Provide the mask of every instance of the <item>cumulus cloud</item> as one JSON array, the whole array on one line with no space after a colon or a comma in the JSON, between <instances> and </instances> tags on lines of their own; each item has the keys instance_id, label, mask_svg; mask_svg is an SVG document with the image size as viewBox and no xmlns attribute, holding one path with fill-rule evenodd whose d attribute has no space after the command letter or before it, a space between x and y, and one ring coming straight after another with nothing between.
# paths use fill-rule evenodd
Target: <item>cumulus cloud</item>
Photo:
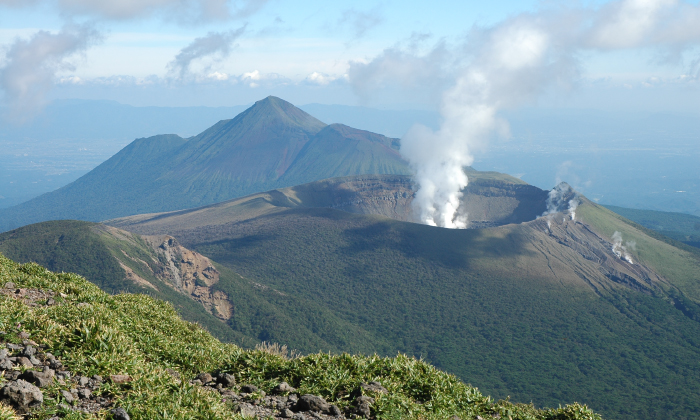
<instances>
[{"instance_id":1,"label":"cumulus cloud","mask_svg":"<svg viewBox=\"0 0 700 420\"><path fill-rule=\"evenodd\" d=\"M41 3L56 5L62 14L70 16L87 16L105 19L123 20L158 15L178 21L193 23L194 22L224 20L248 17L264 6L268 0L120 0L60 0L56 1L46 0L0 0L0 5L12 7L30 7Z\"/></svg>"},{"instance_id":2,"label":"cumulus cloud","mask_svg":"<svg viewBox=\"0 0 700 420\"><path fill-rule=\"evenodd\" d=\"M203 37L197 38L190 44L182 49L168 65L169 70L183 80L189 74L191 64L195 61L205 58L210 58L216 61L222 60L230 55L234 43L245 31L245 26L240 28L226 32L211 32Z\"/></svg>"},{"instance_id":3,"label":"cumulus cloud","mask_svg":"<svg viewBox=\"0 0 700 420\"><path fill-rule=\"evenodd\" d=\"M395 87L421 92L428 95L436 95L453 81L455 72L454 65L455 54L447 45L444 40L440 40L430 47L424 47L431 35L425 34L413 34L406 43L399 43L385 50L378 56L369 61L350 61L347 76L355 93L364 98L368 98L378 91L383 89Z\"/></svg>"},{"instance_id":4,"label":"cumulus cloud","mask_svg":"<svg viewBox=\"0 0 700 420\"><path fill-rule=\"evenodd\" d=\"M56 74L61 71L72 71L76 68L70 59L82 53L92 45L102 39L102 35L90 26L71 25L64 27L59 33L52 33L45 31L36 32L30 39L17 39L8 47L4 65L0 70L0 85L10 106L12 117L20 120L24 120L30 117L43 106L46 94L56 82ZM79 83L80 79L73 77L67 77L65 83Z\"/></svg>"},{"instance_id":5,"label":"cumulus cloud","mask_svg":"<svg viewBox=\"0 0 700 420\"><path fill-rule=\"evenodd\" d=\"M355 9L348 9L343 12L340 19L338 21L338 25L349 27L353 34L353 38L361 38L370 30L384 22L384 18L379 7L377 7L369 11L359 11Z\"/></svg>"},{"instance_id":6,"label":"cumulus cloud","mask_svg":"<svg viewBox=\"0 0 700 420\"><path fill-rule=\"evenodd\" d=\"M449 48L443 44L426 53L419 53L415 48L398 46L386 50L371 61L351 63L348 74L350 82L359 94L370 95L387 86L440 86L440 75L448 75L450 87L441 91L441 113L443 120L437 132L421 126L413 127L402 140L401 151L413 167L418 188L414 202L418 216L423 223L451 228L465 228L468 222L457 212L463 191L469 181L462 168L473 163L475 150L482 148L495 132L507 132L507 123L499 118L499 111L532 102L550 89L572 88L580 77L581 69L578 59L582 52L593 50L614 50L634 48L653 48L662 53L683 51L700 43L700 7L675 0L617 0L598 8L562 8L518 15L492 26L473 28L461 45Z\"/></svg>"}]
</instances>

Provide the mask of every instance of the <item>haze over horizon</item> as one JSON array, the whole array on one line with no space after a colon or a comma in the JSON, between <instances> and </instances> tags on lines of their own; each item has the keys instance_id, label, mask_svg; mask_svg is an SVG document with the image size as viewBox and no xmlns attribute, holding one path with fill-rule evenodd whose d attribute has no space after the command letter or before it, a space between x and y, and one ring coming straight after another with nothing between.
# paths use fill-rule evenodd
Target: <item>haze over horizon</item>
<instances>
[{"instance_id":1,"label":"haze over horizon","mask_svg":"<svg viewBox=\"0 0 700 420\"><path fill-rule=\"evenodd\" d=\"M455 168L474 162L478 167L511 173L544 187L564 175L592 198L605 201L614 191L595 189L612 176L630 182L630 173L649 178L649 194L685 194L695 188L698 126L692 122L700 109L699 76L700 7L697 1L643 0L568 2L503 1L488 3L433 4L372 2L306 3L300 5L264 0L150 0L131 4L109 0L96 1L0 0L0 103L2 107L7 169L29 155L14 146L58 139L38 139L30 135L47 104L56 99L114 100L133 106L224 106L237 108L273 94L298 105L317 103L395 110L422 110L422 121L403 116L394 135L402 137L415 121L428 126L429 130L406 138L419 146L449 139L433 159L460 157L450 164ZM441 206L465 183L446 172L425 171L420 184L452 185L424 202L424 208L450 226L451 210L439 216ZM662 198L675 204L663 209L657 204L645 207L699 214L695 199ZM87 170L118 150L110 133L100 133L106 144L81 171ZM617 205L644 206L649 198L638 195ZM473 82L478 75L487 75L488 93ZM418 168L436 167L428 160L412 162ZM69 147L80 150L88 139L84 137ZM205 118L195 126L203 128L212 123ZM39 168L34 159L21 168ZM420 147L414 150L414 156L427 156ZM477 119L477 109L489 110ZM645 171L635 172L644 161Z\"/></svg>"}]
</instances>

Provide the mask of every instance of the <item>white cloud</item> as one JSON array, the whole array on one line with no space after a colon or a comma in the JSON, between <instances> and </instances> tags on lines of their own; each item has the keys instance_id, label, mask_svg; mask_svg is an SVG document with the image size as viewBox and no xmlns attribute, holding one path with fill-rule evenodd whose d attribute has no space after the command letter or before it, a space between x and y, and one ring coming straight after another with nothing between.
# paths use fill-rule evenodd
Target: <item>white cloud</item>
<instances>
[{"instance_id":1,"label":"white cloud","mask_svg":"<svg viewBox=\"0 0 700 420\"><path fill-rule=\"evenodd\" d=\"M171 72L176 74L179 79L184 79L190 72L190 67L193 62L206 58L210 58L215 61L219 61L229 56L234 42L245 32L245 26L240 28L226 32L211 32L203 37L197 38L190 44L182 49L168 65Z\"/></svg>"},{"instance_id":2,"label":"white cloud","mask_svg":"<svg viewBox=\"0 0 700 420\"><path fill-rule=\"evenodd\" d=\"M44 104L46 93L51 89L55 82L56 73L63 71L71 71L76 69L70 59L81 54L94 43L102 39L101 35L90 26L80 26L73 25L64 27L59 33L52 33L45 31L36 32L30 39L18 39L8 47L4 65L0 70L0 87L4 92L10 106L13 118L26 119L30 117Z\"/></svg>"},{"instance_id":3,"label":"white cloud","mask_svg":"<svg viewBox=\"0 0 700 420\"><path fill-rule=\"evenodd\" d=\"M359 11L355 9L348 9L343 12L341 17L337 23L340 26L344 26L349 27L353 34L353 38L360 38L367 34L367 32L384 22L384 18L379 7L375 7L374 9L367 11Z\"/></svg>"},{"instance_id":4,"label":"white cloud","mask_svg":"<svg viewBox=\"0 0 700 420\"><path fill-rule=\"evenodd\" d=\"M220 21L245 18L258 11L266 4L268 0L127 0L0 0L0 5L8 7L21 8L33 7L39 4L55 5L62 14L69 16L89 16L103 19L124 20L159 15L167 19L188 23L194 23L210 21Z\"/></svg>"}]
</instances>

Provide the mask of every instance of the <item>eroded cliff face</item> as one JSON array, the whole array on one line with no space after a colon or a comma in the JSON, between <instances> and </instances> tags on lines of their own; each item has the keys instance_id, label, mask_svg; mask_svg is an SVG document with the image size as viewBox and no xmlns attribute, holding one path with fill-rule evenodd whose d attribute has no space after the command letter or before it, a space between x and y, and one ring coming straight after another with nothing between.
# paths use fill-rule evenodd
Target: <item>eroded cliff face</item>
<instances>
[{"instance_id":1,"label":"eroded cliff face","mask_svg":"<svg viewBox=\"0 0 700 420\"><path fill-rule=\"evenodd\" d=\"M234 309L227 294L219 290L215 290L212 286L219 282L219 273L208 258L198 253L192 251L180 245L174 237L164 235L142 237L158 256L158 265L163 270L155 271L155 275L166 283L182 293L187 295L204 306L207 311L222 320L227 320L231 318Z\"/></svg>"},{"instance_id":2,"label":"eroded cliff face","mask_svg":"<svg viewBox=\"0 0 700 420\"><path fill-rule=\"evenodd\" d=\"M638 261L618 255L614 252L614 243L591 228L588 224L572 219L568 213L555 213L549 217L543 217L531 222L521 225L533 248L547 256L548 268L554 276L566 281L563 268L568 272L572 271L597 294L602 295L615 288L624 287L648 294L662 294L665 289L673 286L668 280L660 276L649 267Z\"/></svg>"}]
</instances>

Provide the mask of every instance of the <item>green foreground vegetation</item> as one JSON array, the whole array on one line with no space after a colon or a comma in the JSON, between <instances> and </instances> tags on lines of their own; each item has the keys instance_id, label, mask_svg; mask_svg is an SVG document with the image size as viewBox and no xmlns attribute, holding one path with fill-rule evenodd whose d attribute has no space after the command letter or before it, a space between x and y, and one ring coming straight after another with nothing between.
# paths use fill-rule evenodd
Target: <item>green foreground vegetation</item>
<instances>
[{"instance_id":1,"label":"green foreground vegetation","mask_svg":"<svg viewBox=\"0 0 700 420\"><path fill-rule=\"evenodd\" d=\"M491 400L472 387L422 361L402 355L391 358L322 353L290 358L264 350L246 350L231 344L223 344L198 325L181 320L171 305L142 294L109 295L76 274L56 274L34 263L20 265L0 255L0 283L13 282L16 287L56 291L58 304L30 306L0 294L0 330L6 331L5 340L19 342L18 332L27 331L33 340L48 347L71 371L88 376L96 374L106 377L113 374L129 374L134 380L126 384L107 384L99 391L114 397L117 405L126 408L134 419L221 419L234 417L232 407L222 402L218 394L206 392L186 381L200 372L228 372L234 374L239 384L250 383L268 391L282 380L298 388L299 392L320 395L342 407L346 406L349 392L363 382L378 380L391 392L377 399L372 414L381 419L446 419L456 415L463 419L495 415L508 419L592 420L601 418L584 406L574 404L554 409L539 410L530 405ZM47 398L42 408L34 414L35 418L46 419L58 413L68 419L89 418L108 418L109 413L101 412L91 416L75 412L64 412L56 399ZM179 381L165 371L169 368L178 371L185 380ZM6 407L0 407L2 419L12 418ZM61 386L57 382L46 393Z\"/></svg>"}]
</instances>

